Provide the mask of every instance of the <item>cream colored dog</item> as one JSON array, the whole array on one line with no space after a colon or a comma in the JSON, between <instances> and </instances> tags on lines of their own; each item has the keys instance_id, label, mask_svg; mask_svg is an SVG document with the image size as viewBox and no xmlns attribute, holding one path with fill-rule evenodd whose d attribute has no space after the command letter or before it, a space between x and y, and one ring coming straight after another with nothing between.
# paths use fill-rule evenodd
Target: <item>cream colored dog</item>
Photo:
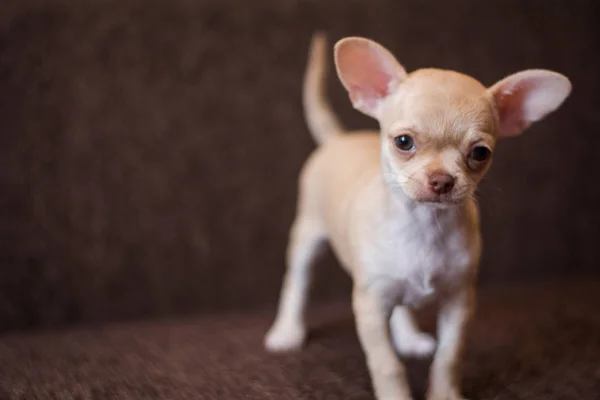
<instances>
[{"instance_id":1,"label":"cream colored dog","mask_svg":"<svg viewBox=\"0 0 600 400\"><path fill-rule=\"evenodd\" d=\"M352 276L354 284L352 300L359 340L363 348L377 399L402 400L411 399L404 368L396 354L420 356L436 352L432 363L428 400L456 400L461 398L458 371L463 338L474 305L474 283L481 251L477 204L474 198L476 186L489 167L497 138L519 135L525 128L558 108L570 93L572 85L564 75L545 70L528 70L509 76L488 89L471 77L447 70L423 69L409 74L384 47L365 38L349 37L338 42L334 49L337 72L355 108L379 121L380 132L344 133L323 96L327 45L321 35L315 35L304 86L304 103L308 124L319 146L306 162L300 177L297 213L290 235L286 275L277 317L265 340L265 347L271 351L287 351L300 348L305 340L306 330L303 318L309 282L310 267L319 244L328 239L346 272ZM433 299L439 301L438 342L418 329L411 314L411 309Z\"/></svg>"}]
</instances>

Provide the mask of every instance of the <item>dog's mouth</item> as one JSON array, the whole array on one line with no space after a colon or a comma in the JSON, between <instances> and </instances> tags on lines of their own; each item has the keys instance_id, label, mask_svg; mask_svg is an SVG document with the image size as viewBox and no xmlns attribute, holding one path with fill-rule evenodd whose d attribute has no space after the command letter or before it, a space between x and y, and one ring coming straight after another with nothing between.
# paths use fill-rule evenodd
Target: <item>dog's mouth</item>
<instances>
[{"instance_id":1,"label":"dog's mouth","mask_svg":"<svg viewBox=\"0 0 600 400\"><path fill-rule=\"evenodd\" d=\"M461 204L465 201L465 198L456 198L452 196L441 196L436 196L421 198L412 199L419 203L428 204L441 207L446 206L453 206Z\"/></svg>"},{"instance_id":2,"label":"dog's mouth","mask_svg":"<svg viewBox=\"0 0 600 400\"><path fill-rule=\"evenodd\" d=\"M472 196L472 186L466 182L457 182L450 190L442 191L433 190L430 184L415 178L406 179L404 182L398 178L397 174L388 173L384 174L385 180L392 193L398 196L406 198L418 203L435 207L448 207L463 204L466 200Z\"/></svg>"},{"instance_id":3,"label":"dog's mouth","mask_svg":"<svg viewBox=\"0 0 600 400\"><path fill-rule=\"evenodd\" d=\"M463 204L469 197L469 191L465 189L461 190L458 188L447 193L441 194L436 194L426 190L412 191L402 190L402 193L414 201L421 204L430 205L436 207L448 207Z\"/></svg>"}]
</instances>

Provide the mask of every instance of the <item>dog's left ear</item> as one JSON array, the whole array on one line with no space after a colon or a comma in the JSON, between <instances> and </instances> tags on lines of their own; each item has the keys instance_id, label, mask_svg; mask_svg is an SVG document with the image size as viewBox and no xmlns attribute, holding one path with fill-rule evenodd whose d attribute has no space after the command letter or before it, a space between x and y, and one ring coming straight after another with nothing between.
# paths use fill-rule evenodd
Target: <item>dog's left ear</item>
<instances>
[{"instance_id":1,"label":"dog's left ear","mask_svg":"<svg viewBox=\"0 0 600 400\"><path fill-rule=\"evenodd\" d=\"M334 49L335 63L339 78L348 92L354 108L374 118L379 118L381 103L406 77L406 73L404 69L391 53L381 45L368 39L357 37L348 37L337 42Z\"/></svg>"},{"instance_id":2,"label":"dog's left ear","mask_svg":"<svg viewBox=\"0 0 600 400\"><path fill-rule=\"evenodd\" d=\"M488 89L498 113L499 121L499 137L520 135L530 124L540 120L558 108L571 92L571 82L563 75L549 70L527 70L512 75L500 81Z\"/></svg>"}]
</instances>

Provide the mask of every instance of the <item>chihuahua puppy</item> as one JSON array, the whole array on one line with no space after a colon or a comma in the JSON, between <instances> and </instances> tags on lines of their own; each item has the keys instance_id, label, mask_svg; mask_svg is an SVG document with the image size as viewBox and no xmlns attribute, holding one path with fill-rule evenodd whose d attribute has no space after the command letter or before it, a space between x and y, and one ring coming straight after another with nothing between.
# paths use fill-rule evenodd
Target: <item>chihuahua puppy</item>
<instances>
[{"instance_id":1,"label":"chihuahua puppy","mask_svg":"<svg viewBox=\"0 0 600 400\"><path fill-rule=\"evenodd\" d=\"M264 339L266 348L274 352L295 350L303 345L306 335L304 316L311 266L320 244L327 239L343 267L353 278L352 304L359 340L364 351L376 399L403 400L412 399L404 368L396 353L421 357L435 352L431 368L427 400L461 400L458 370L465 330L473 310L476 274L481 251L477 204L474 197L476 187L490 166L496 141L501 138L519 135L532 123L541 119L558 108L572 91L570 81L561 74L545 70L527 70L509 76L488 88L473 78L450 70L423 69L408 73L387 49L367 38L349 37L338 42L333 49L337 73L355 108L378 121L381 132L356 132L346 135L323 96L326 59L325 37L318 33L313 39L304 85L304 106L308 126L319 145L306 162L300 175L297 214L291 230L287 258L287 268L276 321ZM434 298L439 305L437 340L418 330L411 310Z\"/></svg>"}]
</instances>

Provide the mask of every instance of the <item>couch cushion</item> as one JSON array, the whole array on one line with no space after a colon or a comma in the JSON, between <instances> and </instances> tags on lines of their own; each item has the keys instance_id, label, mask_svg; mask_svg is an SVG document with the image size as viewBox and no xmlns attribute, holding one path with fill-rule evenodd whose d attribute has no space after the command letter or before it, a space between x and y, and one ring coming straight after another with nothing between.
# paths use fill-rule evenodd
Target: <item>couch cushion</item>
<instances>
[{"instance_id":1,"label":"couch cushion","mask_svg":"<svg viewBox=\"0 0 600 400\"><path fill-rule=\"evenodd\" d=\"M272 311L252 314L236 314L84 327L60 331L14 334L0 338L0 399L51 399L270 399L285 400L308 399L371 399L370 385L364 359L355 334L351 313L347 303L314 307L310 314L311 336L305 349L300 353L277 356L265 353L260 342L273 316ZM476 319L468 341L464 367L464 390L471 399L598 399L600 376L600 315L596 312L600 299L599 281L582 283L532 285L510 288L482 289ZM410 361L408 365L417 400L421 396L426 384L427 361ZM425 316L426 327L432 321Z\"/></svg>"}]
</instances>

